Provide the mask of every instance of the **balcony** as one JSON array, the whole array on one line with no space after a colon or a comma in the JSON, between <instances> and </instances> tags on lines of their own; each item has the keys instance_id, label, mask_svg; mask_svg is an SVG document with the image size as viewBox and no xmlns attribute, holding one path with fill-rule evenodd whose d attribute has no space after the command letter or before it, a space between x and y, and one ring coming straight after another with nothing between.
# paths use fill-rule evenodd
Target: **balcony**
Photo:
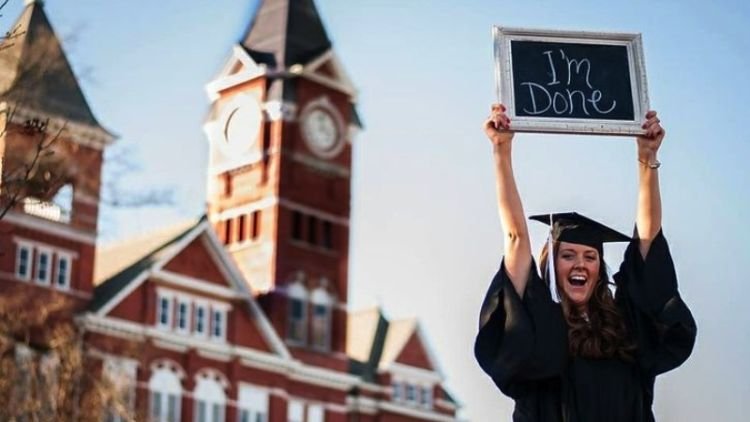
<instances>
[{"instance_id":1,"label":"balcony","mask_svg":"<svg viewBox=\"0 0 750 422\"><path fill-rule=\"evenodd\" d=\"M24 213L52 221L66 224L70 223L71 215L71 209L65 209L56 203L43 201L37 198L28 197L23 199L22 204Z\"/></svg>"}]
</instances>

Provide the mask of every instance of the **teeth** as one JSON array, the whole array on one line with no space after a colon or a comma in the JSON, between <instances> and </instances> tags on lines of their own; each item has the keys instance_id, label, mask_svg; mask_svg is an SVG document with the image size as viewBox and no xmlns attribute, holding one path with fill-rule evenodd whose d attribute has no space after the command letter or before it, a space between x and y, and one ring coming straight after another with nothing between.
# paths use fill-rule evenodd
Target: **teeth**
<instances>
[{"instance_id":1,"label":"teeth","mask_svg":"<svg viewBox=\"0 0 750 422\"><path fill-rule=\"evenodd\" d=\"M571 276L571 279L579 281L584 281L587 279L583 276Z\"/></svg>"}]
</instances>

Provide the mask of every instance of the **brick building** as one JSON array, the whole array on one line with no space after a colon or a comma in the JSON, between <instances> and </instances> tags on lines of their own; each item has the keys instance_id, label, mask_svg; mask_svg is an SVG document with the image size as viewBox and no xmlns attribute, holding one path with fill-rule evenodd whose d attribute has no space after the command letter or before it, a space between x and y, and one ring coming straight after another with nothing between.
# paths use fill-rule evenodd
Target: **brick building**
<instances>
[{"instance_id":1,"label":"brick building","mask_svg":"<svg viewBox=\"0 0 750 422\"><path fill-rule=\"evenodd\" d=\"M211 105L204 125L209 147L206 215L196 221L105 247L96 247L102 153L115 138L94 117L39 0L28 2L17 23L22 34L0 53L0 101L8 129L0 140L2 159L34 146L35 132L29 122L48 121L48 129L65 128L54 149L66 176L44 197L27 197L0 220L0 248L13 252L0 255L0 286L5 293L21 290L33 291L37 297L62 296L71 302L71 311L85 326L87 343L103 363L103 375L125 378L132 387L131 408L160 421L453 421L459 407L443 387L444 376L417 320L388 321L379 309L350 312L348 305L348 265L352 153L355 134L361 126L355 105L355 89L337 57L312 0L262 0L243 38L233 47L216 77L205 86Z\"/></svg>"}]
</instances>

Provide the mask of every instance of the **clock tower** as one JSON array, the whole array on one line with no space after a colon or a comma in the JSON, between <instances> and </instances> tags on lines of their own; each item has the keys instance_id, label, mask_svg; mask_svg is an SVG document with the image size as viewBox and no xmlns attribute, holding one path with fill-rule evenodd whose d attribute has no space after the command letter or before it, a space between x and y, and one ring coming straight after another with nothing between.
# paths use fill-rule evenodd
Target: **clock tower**
<instances>
[{"instance_id":1,"label":"clock tower","mask_svg":"<svg viewBox=\"0 0 750 422\"><path fill-rule=\"evenodd\" d=\"M306 362L344 371L348 365L345 353L352 145L353 137L360 124L354 105L355 91L332 47L313 0L261 0L252 21L240 42L233 47L222 70L206 87L212 104L204 127L209 140L209 157L207 201L209 219L244 275L248 284L295 356Z\"/></svg>"}]
</instances>

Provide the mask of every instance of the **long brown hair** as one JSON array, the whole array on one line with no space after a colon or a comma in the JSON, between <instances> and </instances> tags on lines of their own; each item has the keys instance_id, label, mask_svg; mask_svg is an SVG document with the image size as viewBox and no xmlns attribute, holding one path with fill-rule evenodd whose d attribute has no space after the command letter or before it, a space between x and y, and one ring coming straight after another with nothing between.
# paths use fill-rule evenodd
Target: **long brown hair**
<instances>
[{"instance_id":1,"label":"long brown hair","mask_svg":"<svg viewBox=\"0 0 750 422\"><path fill-rule=\"evenodd\" d=\"M597 359L608 358L617 358L632 362L635 350L635 345L628 335L624 319L614 300L611 290L606 264L600 252L599 257L600 264L599 277L593 293L588 303L588 322L576 307L572 306L566 295L556 286L560 294L563 311L568 327L568 334L569 352L571 356ZM547 272L548 244L545 244L540 256L540 263L543 280L549 284L549 276Z\"/></svg>"}]
</instances>

